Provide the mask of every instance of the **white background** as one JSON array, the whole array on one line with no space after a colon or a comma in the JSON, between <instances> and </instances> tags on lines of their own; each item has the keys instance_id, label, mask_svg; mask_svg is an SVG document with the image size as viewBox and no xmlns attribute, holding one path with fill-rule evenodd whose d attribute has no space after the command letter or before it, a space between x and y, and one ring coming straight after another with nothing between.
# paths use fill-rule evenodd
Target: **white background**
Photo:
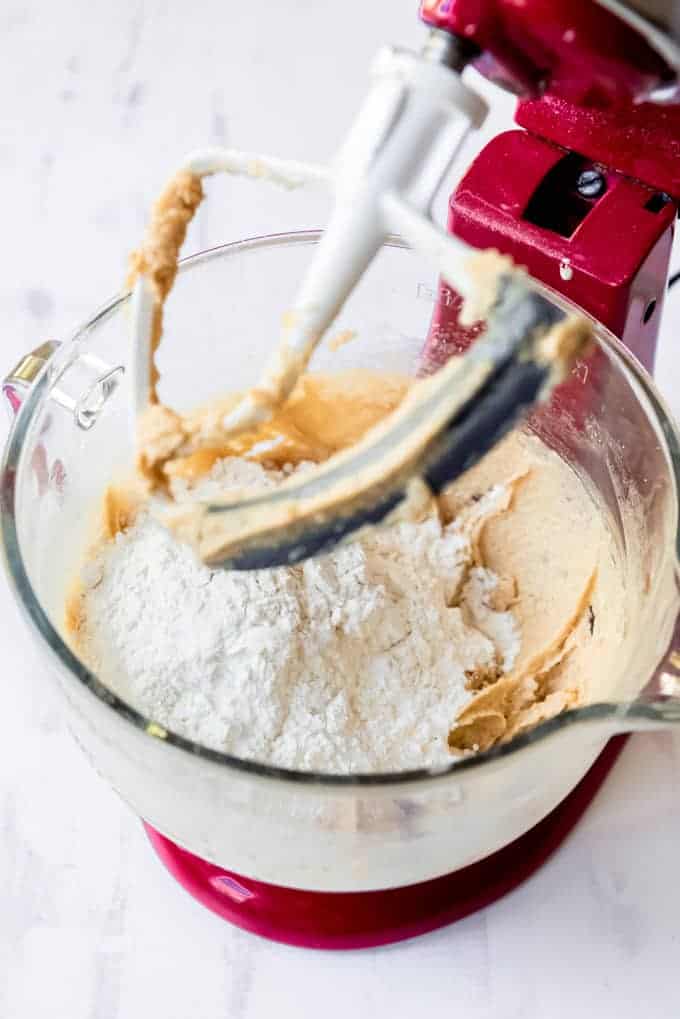
<instances>
[{"instance_id":1,"label":"white background","mask_svg":"<svg viewBox=\"0 0 680 1019\"><path fill-rule=\"evenodd\" d=\"M673 1017L680 1015L680 741L667 735L635 737L578 831L533 880L501 902L449 929L391 948L347 954L314 953L273 945L240 932L202 909L174 884L150 852L139 823L87 766L65 730L57 702L3 582L0 586L0 632L3 660L0 718L0 1016L4 1019L190 1019L371 1015L377 1019L430 1013L468 1019L557 1019L562 1016ZM150 201L170 169L192 147L221 142L303 158L329 158L363 94L369 57L383 41L420 45L415 0L286 0L256 5L227 0L52 0L0 0L0 182L2 261L0 276L1 365L4 371L25 351L48 337L64 337L120 285L127 252L139 239ZM288 197L244 185L235 201L226 184L213 190L189 239L188 250L256 233L322 225L326 205L320 198ZM680 313L680 289L670 298L658 371L663 390L680 412L673 306ZM498 103L506 118L512 106L506 98Z\"/></svg>"}]
</instances>

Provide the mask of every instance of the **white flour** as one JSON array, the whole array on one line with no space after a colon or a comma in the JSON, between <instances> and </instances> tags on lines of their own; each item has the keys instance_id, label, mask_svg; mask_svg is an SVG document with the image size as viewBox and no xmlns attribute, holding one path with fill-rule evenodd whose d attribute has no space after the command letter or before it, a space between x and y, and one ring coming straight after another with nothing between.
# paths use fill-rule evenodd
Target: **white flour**
<instances>
[{"instance_id":1,"label":"white flour","mask_svg":"<svg viewBox=\"0 0 680 1019\"><path fill-rule=\"evenodd\" d=\"M448 761L447 734L456 715L472 695L466 688L466 672L498 663L510 669L519 649L520 634L512 613L492 610L489 603L498 579L486 569L471 566L471 536L475 523L503 504L506 492L498 486L472 507L464 526L455 521L444 529L436 518L380 529L326 556L295 567L246 573L211 571L148 516L142 516L130 530L115 537L84 570L83 621L79 637L79 651L98 676L156 722L204 744L243 757L295 768L337 772L387 771ZM185 487L176 494L185 499L231 488L272 486L282 476L236 458L217 465L210 477L191 492Z\"/></svg>"}]
</instances>

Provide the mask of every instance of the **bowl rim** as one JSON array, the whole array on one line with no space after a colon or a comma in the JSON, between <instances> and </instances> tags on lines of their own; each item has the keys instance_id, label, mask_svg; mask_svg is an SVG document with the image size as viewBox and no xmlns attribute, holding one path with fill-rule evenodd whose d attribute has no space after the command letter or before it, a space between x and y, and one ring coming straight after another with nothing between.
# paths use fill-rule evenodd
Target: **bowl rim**
<instances>
[{"instance_id":1,"label":"bowl rim","mask_svg":"<svg viewBox=\"0 0 680 1019\"><path fill-rule=\"evenodd\" d=\"M336 788L350 792L359 788L409 786L454 778L464 772L488 767L579 723L612 723L612 735L623 712L620 702L597 702L568 710L499 746L437 766L394 772L344 774L294 770L240 757L207 747L158 724L105 685L78 658L52 624L31 585L22 556L16 522L15 497L22 452L34 414L51 387L52 373L49 360L29 389L15 418L5 446L0 473L0 529L6 571L14 594L32 631L40 637L63 670L123 721L164 745L237 773L303 786ZM664 400L648 372L611 332L597 322L598 338L621 368L640 387L648 404L666 454L677 507L680 488L680 433ZM209 260L267 247L318 243L322 230L302 230L255 236L210 247L181 259L180 271L187 271ZM110 299L59 348L68 350L98 324L113 314L130 298L129 290ZM535 285L567 310L576 306L550 288L535 281ZM409 248L399 237L389 237L385 246ZM675 556L680 558L680 530L676 528Z\"/></svg>"}]
</instances>

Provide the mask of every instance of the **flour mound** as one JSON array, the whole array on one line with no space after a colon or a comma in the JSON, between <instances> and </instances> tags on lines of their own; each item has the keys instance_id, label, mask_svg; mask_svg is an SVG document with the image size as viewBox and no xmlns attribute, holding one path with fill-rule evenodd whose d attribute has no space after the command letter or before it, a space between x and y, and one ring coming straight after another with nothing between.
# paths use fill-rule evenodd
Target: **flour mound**
<instances>
[{"instance_id":1,"label":"flour mound","mask_svg":"<svg viewBox=\"0 0 680 1019\"><path fill-rule=\"evenodd\" d=\"M455 717L473 696L471 677L512 667L520 646L519 628L511 611L496 609L498 577L473 562L472 536L484 518L502 507L506 492L500 485L464 513L464 522L443 526L435 514L425 520L377 529L325 556L296 566L242 573L210 570L144 511L130 528L103 546L84 570L79 652L100 678L158 724L208 746L240 757L292 768L340 773L389 771L441 764L450 760L447 738ZM204 498L214 491L253 489L275 486L288 471L274 472L246 460L231 458L216 465L209 477L192 487L180 483L173 494L180 500Z\"/></svg>"}]
</instances>

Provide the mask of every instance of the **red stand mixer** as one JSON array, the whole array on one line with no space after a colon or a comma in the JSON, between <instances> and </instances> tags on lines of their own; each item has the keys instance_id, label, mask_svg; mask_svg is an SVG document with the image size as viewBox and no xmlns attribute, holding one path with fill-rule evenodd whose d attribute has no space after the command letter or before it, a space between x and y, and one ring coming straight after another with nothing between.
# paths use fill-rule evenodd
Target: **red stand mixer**
<instances>
[{"instance_id":1,"label":"red stand mixer","mask_svg":"<svg viewBox=\"0 0 680 1019\"><path fill-rule=\"evenodd\" d=\"M475 159L449 201L448 231L475 248L494 248L510 257L550 290L573 302L614 334L651 371L668 276L674 221L680 194L680 96L670 22L665 9L636 11L646 5L574 0L422 0L421 17L432 33L428 45L441 63L460 73L470 64L491 81L519 95L515 119L520 128L496 136ZM354 948L393 942L450 923L495 900L529 876L564 839L596 793L623 746L623 736L611 741L576 787L536 825L485 859L429 880L371 890L329 891L292 887L242 876L189 852L147 823L151 844L173 875L201 902L233 923L272 939L312 948ZM454 349L463 351L481 330L457 323L462 300L447 282L440 283L424 358L437 362ZM576 382L559 393L576 417L583 413ZM11 378L4 388L17 407ZM140 806L141 816L156 820Z\"/></svg>"},{"instance_id":2,"label":"red stand mixer","mask_svg":"<svg viewBox=\"0 0 680 1019\"><path fill-rule=\"evenodd\" d=\"M449 200L448 230L479 249L496 248L605 324L651 372L666 289L680 181L680 95L663 107L652 101L653 93L672 87L676 72L639 28L592 0L524 0L423 0L420 13L424 23L455 38L460 64L469 61L494 82L520 92L515 120L523 129L498 135L479 154ZM450 923L489 903L521 882L550 855L579 819L615 761L624 741L614 739L584 780L550 816L513 844L469 868L419 885L379 892L322 894L281 889L240 878L194 857L148 827L151 843L175 877L205 905L250 930L294 944L318 947L353 948L399 940ZM458 332L461 351L477 333L455 325L460 299L442 283L429 341L431 354L440 335ZM597 44L606 38L606 51Z\"/></svg>"}]
</instances>

